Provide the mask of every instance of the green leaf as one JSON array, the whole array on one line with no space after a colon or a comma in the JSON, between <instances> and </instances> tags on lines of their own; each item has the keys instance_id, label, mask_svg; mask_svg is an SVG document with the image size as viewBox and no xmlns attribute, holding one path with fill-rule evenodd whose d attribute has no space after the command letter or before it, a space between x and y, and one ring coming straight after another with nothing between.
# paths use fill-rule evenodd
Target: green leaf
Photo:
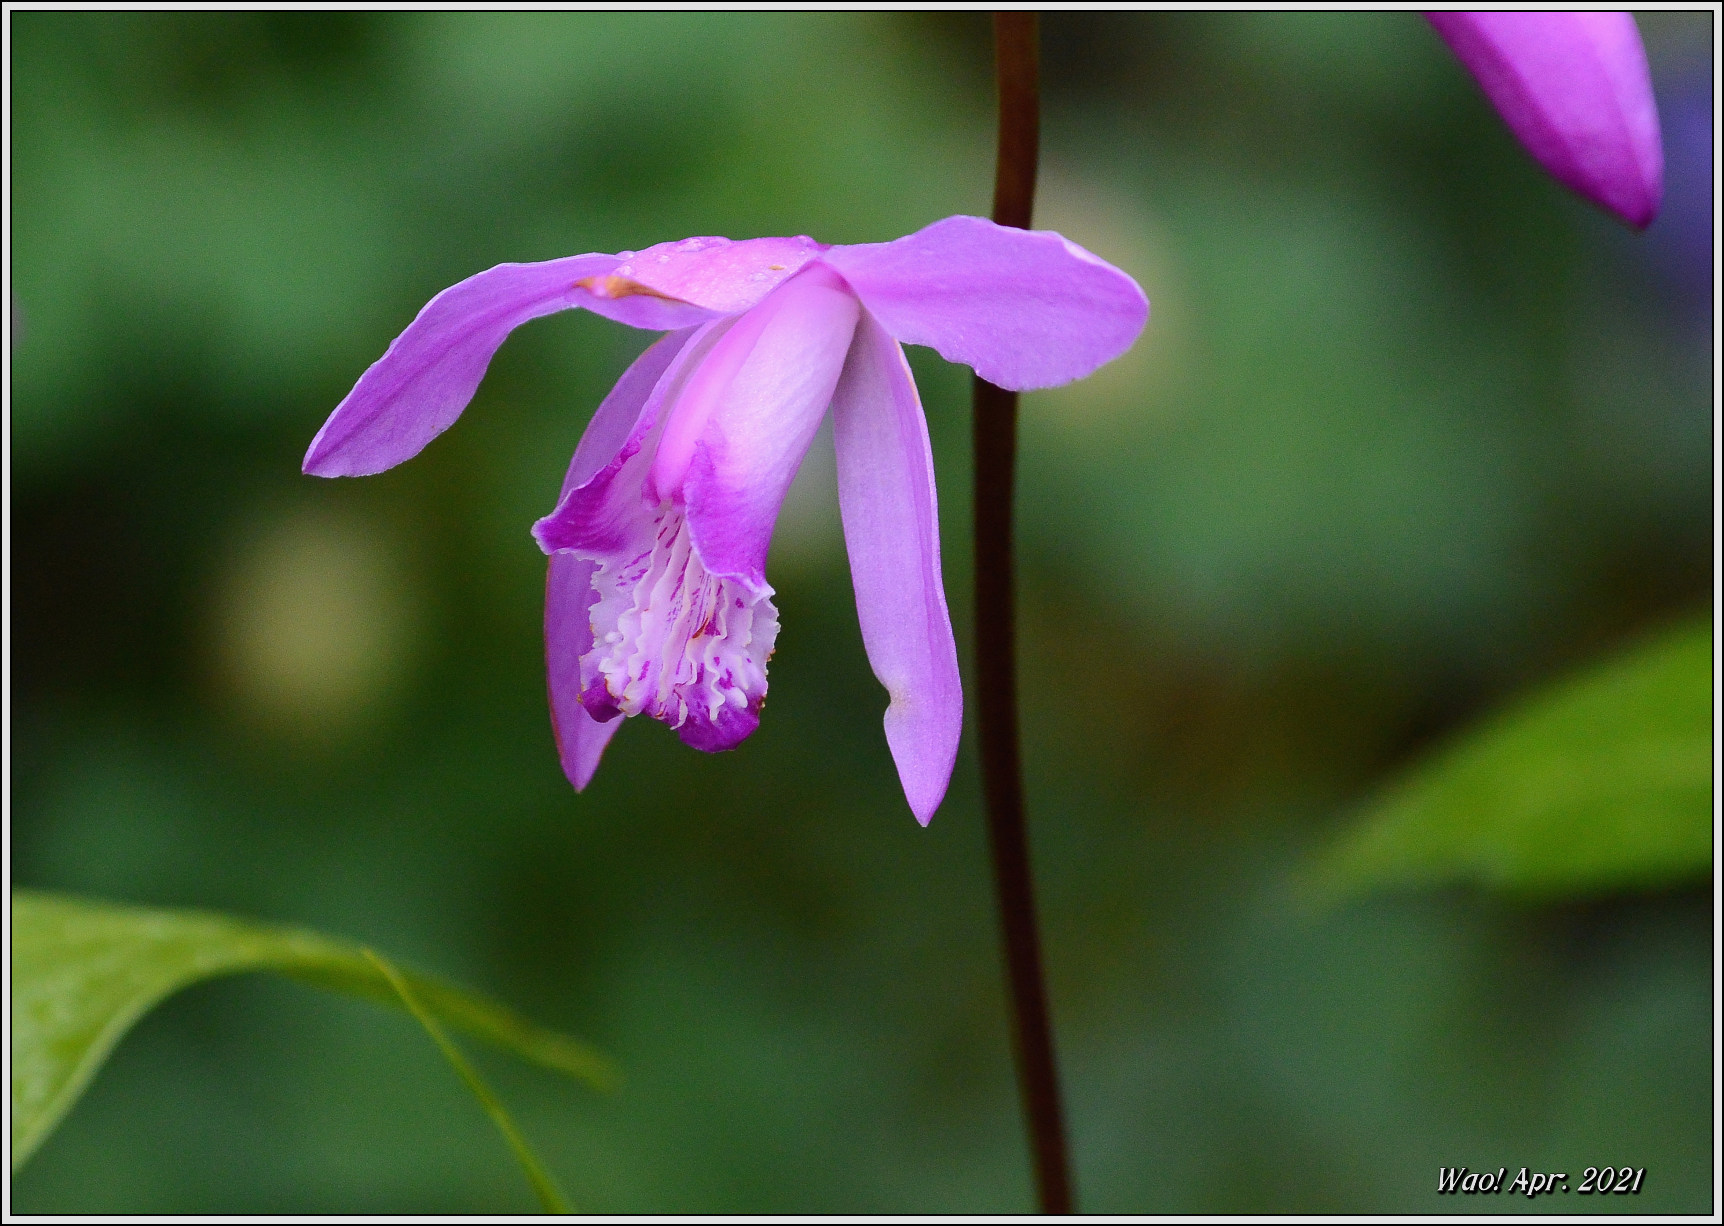
<instances>
[{"instance_id":1,"label":"green leaf","mask_svg":"<svg viewBox=\"0 0 1724 1226\"><path fill-rule=\"evenodd\" d=\"M67 1113L120 1039L144 1013L174 991L211 977L249 971L274 971L321 987L405 1008L408 1001L363 948L311 932L198 911L142 908L15 888L12 897L12 1169L16 1171ZM503 1006L432 977L407 972L401 978L428 1015L604 1090L619 1080L611 1063L584 1043L529 1022Z\"/></svg>"},{"instance_id":2,"label":"green leaf","mask_svg":"<svg viewBox=\"0 0 1724 1226\"><path fill-rule=\"evenodd\" d=\"M503 1135L547 1212L555 1214L570 1214L572 1210L551 1175L543 1166L497 1096L419 1000L400 971L372 950L365 949L365 956L387 979L402 1004L420 1023Z\"/></svg>"},{"instance_id":3,"label":"green leaf","mask_svg":"<svg viewBox=\"0 0 1724 1226\"><path fill-rule=\"evenodd\" d=\"M1525 895L1553 897L1662 886L1707 875L1712 862L1713 629L1709 618L1684 623L1613 658L1521 700L1470 729L1388 789L1319 861L1310 883L1321 897L1388 885L1469 883Z\"/></svg>"}]
</instances>

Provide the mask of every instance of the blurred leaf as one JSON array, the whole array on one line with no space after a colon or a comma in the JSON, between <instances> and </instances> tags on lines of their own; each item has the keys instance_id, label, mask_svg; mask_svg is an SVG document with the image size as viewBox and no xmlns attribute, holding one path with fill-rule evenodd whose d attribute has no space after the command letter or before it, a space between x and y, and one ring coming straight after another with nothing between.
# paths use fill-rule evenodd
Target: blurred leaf
<instances>
[{"instance_id":1,"label":"blurred leaf","mask_svg":"<svg viewBox=\"0 0 1724 1226\"><path fill-rule=\"evenodd\" d=\"M1318 863L1317 890L1331 895L1384 885L1466 881L1519 893L1557 895L1658 886L1708 873L1712 855L1712 631L1710 619L1685 624L1513 705L1478 725L1391 788Z\"/></svg>"},{"instance_id":2,"label":"blurred leaf","mask_svg":"<svg viewBox=\"0 0 1724 1226\"><path fill-rule=\"evenodd\" d=\"M214 976L267 969L326 988L398 1007L410 1007L395 984L361 948L307 931L251 922L211 913L133 907L15 888L12 900L12 1169L18 1169L65 1115L121 1038L144 1013L174 991ZM607 1089L617 1076L606 1058L576 1040L540 1027L489 1000L430 977L409 973L411 995L431 1015L546 1066Z\"/></svg>"},{"instance_id":3,"label":"blurred leaf","mask_svg":"<svg viewBox=\"0 0 1724 1226\"><path fill-rule=\"evenodd\" d=\"M503 1135L547 1212L559 1215L573 1212L552 1177L539 1160L497 1096L419 1000L400 971L371 949L364 951L367 959L388 981L401 1003L420 1023Z\"/></svg>"}]
</instances>

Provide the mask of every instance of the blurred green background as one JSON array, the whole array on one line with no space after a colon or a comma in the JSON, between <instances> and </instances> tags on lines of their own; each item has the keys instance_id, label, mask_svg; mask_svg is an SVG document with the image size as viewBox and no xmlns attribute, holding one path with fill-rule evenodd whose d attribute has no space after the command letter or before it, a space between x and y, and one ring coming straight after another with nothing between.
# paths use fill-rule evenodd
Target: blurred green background
<instances>
[{"instance_id":1,"label":"blurred green background","mask_svg":"<svg viewBox=\"0 0 1724 1226\"><path fill-rule=\"evenodd\" d=\"M711 234L879 241L989 204L992 149L990 37L982 14L12 14L12 863L15 882L145 903L204 906L329 930L486 990L613 1053L630 1080L607 1098L487 1052L475 1053L580 1208L610 1212L1025 1211L1031 1196L1010 1057L972 741L932 827L918 828L897 789L848 586L827 440L817 443L782 516L770 569L784 621L764 725L739 751L709 758L634 720L580 797L560 776L546 716L540 634L544 560L531 539L590 411L648 336L580 313L533 322L505 344L466 417L411 464L369 480L315 481L298 464L326 414L432 293L485 266ZM1058 229L1137 276L1155 305L1136 349L1086 383L1025 398L1020 497L1026 750L1034 850L1081 1205L1090 1212L1712 1210L1712 897L1708 884L1537 904L1455 889L1300 908L1291 884L1367 795L1440 737L1514 694L1711 599L1712 15L1643 15L1670 163L1665 216L1637 237L1562 192L1525 156L1457 63L1414 14L1048 14L1040 226ZM408 1019L252 976L191 989L146 1019L12 1189L17 1213L525 1212L534 1202L489 1124ZM970 644L967 372L913 351L940 474L946 575L966 669ZM1648 1168L1641 1197L1608 1202L1437 1198L1437 1166L1573 1171L1607 1163Z\"/></svg>"}]
</instances>

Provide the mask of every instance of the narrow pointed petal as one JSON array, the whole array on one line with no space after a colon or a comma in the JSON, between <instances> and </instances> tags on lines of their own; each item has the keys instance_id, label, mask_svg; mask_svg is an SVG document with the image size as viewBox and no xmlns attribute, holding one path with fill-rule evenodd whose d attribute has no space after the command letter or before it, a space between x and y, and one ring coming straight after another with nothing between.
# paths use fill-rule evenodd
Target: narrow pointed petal
<instances>
[{"instance_id":1,"label":"narrow pointed petal","mask_svg":"<svg viewBox=\"0 0 1724 1226\"><path fill-rule=\"evenodd\" d=\"M1434 12L1427 15L1434 28L1474 76L1521 143L1556 179L1640 229L1649 224L1659 211L1663 188L1663 159L1658 117L1643 47L1633 16L1625 12L1497 12Z\"/></svg>"},{"instance_id":2,"label":"narrow pointed petal","mask_svg":"<svg viewBox=\"0 0 1724 1226\"><path fill-rule=\"evenodd\" d=\"M873 672L891 695L884 728L909 805L925 827L945 795L955 760L962 723L962 696L954 638L942 584L934 471L924 413L900 346L864 311L833 400L840 505L864 643Z\"/></svg>"},{"instance_id":3,"label":"narrow pointed petal","mask_svg":"<svg viewBox=\"0 0 1724 1226\"><path fill-rule=\"evenodd\" d=\"M841 273L886 331L900 342L930 346L948 360L972 366L982 377L1002 387L1023 390L1055 386L1080 378L1128 350L1148 319L1148 300L1132 278L1052 231L1017 231L978 217L953 216L890 243L832 247L821 261Z\"/></svg>"},{"instance_id":4,"label":"narrow pointed petal","mask_svg":"<svg viewBox=\"0 0 1724 1226\"><path fill-rule=\"evenodd\" d=\"M593 638L589 617L590 606L597 596L591 580L597 564L568 553L555 553L549 558L545 611L547 681L553 730L563 771L577 792L584 790L596 770L604 749L623 721L615 717L603 722L596 719L581 702L581 658L591 649Z\"/></svg>"},{"instance_id":5,"label":"narrow pointed petal","mask_svg":"<svg viewBox=\"0 0 1724 1226\"><path fill-rule=\"evenodd\" d=\"M326 477L368 475L381 472L412 457L459 416L473 395L498 347L513 329L531 319L577 306L592 296L576 287L576 280L610 271L619 261L612 255L591 254L532 264L502 264L460 282L436 295L361 378L315 436L302 466L307 473Z\"/></svg>"},{"instance_id":6,"label":"narrow pointed petal","mask_svg":"<svg viewBox=\"0 0 1724 1226\"><path fill-rule=\"evenodd\" d=\"M769 592L764 573L767 550L783 498L830 403L851 342L860 308L855 296L831 270L815 265L782 287L742 319L712 350L668 421L652 473L652 482L665 498L682 492L695 545L711 573L737 579L756 591Z\"/></svg>"}]
</instances>

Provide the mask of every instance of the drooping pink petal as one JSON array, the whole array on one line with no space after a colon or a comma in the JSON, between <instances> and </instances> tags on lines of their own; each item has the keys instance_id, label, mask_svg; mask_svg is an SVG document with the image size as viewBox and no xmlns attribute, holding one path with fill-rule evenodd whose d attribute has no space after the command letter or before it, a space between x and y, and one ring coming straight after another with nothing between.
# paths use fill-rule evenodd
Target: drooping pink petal
<instances>
[{"instance_id":1,"label":"drooping pink petal","mask_svg":"<svg viewBox=\"0 0 1724 1226\"><path fill-rule=\"evenodd\" d=\"M864 644L874 673L891 696L883 724L908 802L919 823L926 825L946 793L962 727L962 694L955 644L942 584L934 471L925 418L910 372L898 343L864 310L832 402L834 420L840 506Z\"/></svg>"},{"instance_id":2,"label":"drooping pink petal","mask_svg":"<svg viewBox=\"0 0 1724 1226\"><path fill-rule=\"evenodd\" d=\"M621 262L615 255L589 254L538 263L498 265L456 284L436 295L361 378L314 438L302 467L307 473L326 477L372 475L409 459L454 422L472 398L496 350L513 329L536 317L582 306L636 327L658 330L689 327L714 316L705 308L648 297L600 298L578 283L609 274Z\"/></svg>"},{"instance_id":3,"label":"drooping pink petal","mask_svg":"<svg viewBox=\"0 0 1724 1226\"><path fill-rule=\"evenodd\" d=\"M498 346L515 327L533 318L577 306L577 279L607 272L619 262L611 255L589 254L540 263L499 265L450 287L435 296L360 379L315 437L304 460L304 472L321 476L356 476L381 472L412 457L456 419L469 402Z\"/></svg>"},{"instance_id":4,"label":"drooping pink petal","mask_svg":"<svg viewBox=\"0 0 1724 1226\"><path fill-rule=\"evenodd\" d=\"M1426 14L1432 25L1476 79L1516 136L1556 179L1641 229L1657 215L1663 191L1663 158L1658 118L1644 50L1633 16L1625 12L1496 12L1435 12Z\"/></svg>"},{"instance_id":5,"label":"drooping pink petal","mask_svg":"<svg viewBox=\"0 0 1724 1226\"><path fill-rule=\"evenodd\" d=\"M566 552L551 555L548 561L545 613L547 685L553 730L563 770L577 792L583 790L594 774L605 746L623 722L614 717L604 722L595 719L581 701L581 659L591 650L593 639L588 610L596 595L591 580L597 564Z\"/></svg>"},{"instance_id":6,"label":"drooping pink petal","mask_svg":"<svg viewBox=\"0 0 1724 1226\"><path fill-rule=\"evenodd\" d=\"M1019 391L1056 386L1084 376L1126 351L1148 320L1148 301L1132 278L1054 232L1014 230L977 217L955 216L938 221L913 234L888 243L833 247L820 258L843 275L875 318L898 341L932 347L948 360L971 365L983 379Z\"/></svg>"},{"instance_id":7,"label":"drooping pink petal","mask_svg":"<svg viewBox=\"0 0 1724 1226\"><path fill-rule=\"evenodd\" d=\"M738 314L749 310L826 248L808 237L770 237L739 241L707 236L659 244L638 253L626 253L617 267L591 279L586 286L596 294L624 303L634 300L681 302L719 314Z\"/></svg>"},{"instance_id":8,"label":"drooping pink petal","mask_svg":"<svg viewBox=\"0 0 1724 1226\"><path fill-rule=\"evenodd\" d=\"M741 319L713 349L672 412L652 472L652 483L663 497L683 497L695 546L710 572L739 580L757 591L768 591L763 568L780 505L828 406L852 340L860 308L855 296L831 270L813 264ZM709 383L700 379L711 368L725 376Z\"/></svg>"}]
</instances>

